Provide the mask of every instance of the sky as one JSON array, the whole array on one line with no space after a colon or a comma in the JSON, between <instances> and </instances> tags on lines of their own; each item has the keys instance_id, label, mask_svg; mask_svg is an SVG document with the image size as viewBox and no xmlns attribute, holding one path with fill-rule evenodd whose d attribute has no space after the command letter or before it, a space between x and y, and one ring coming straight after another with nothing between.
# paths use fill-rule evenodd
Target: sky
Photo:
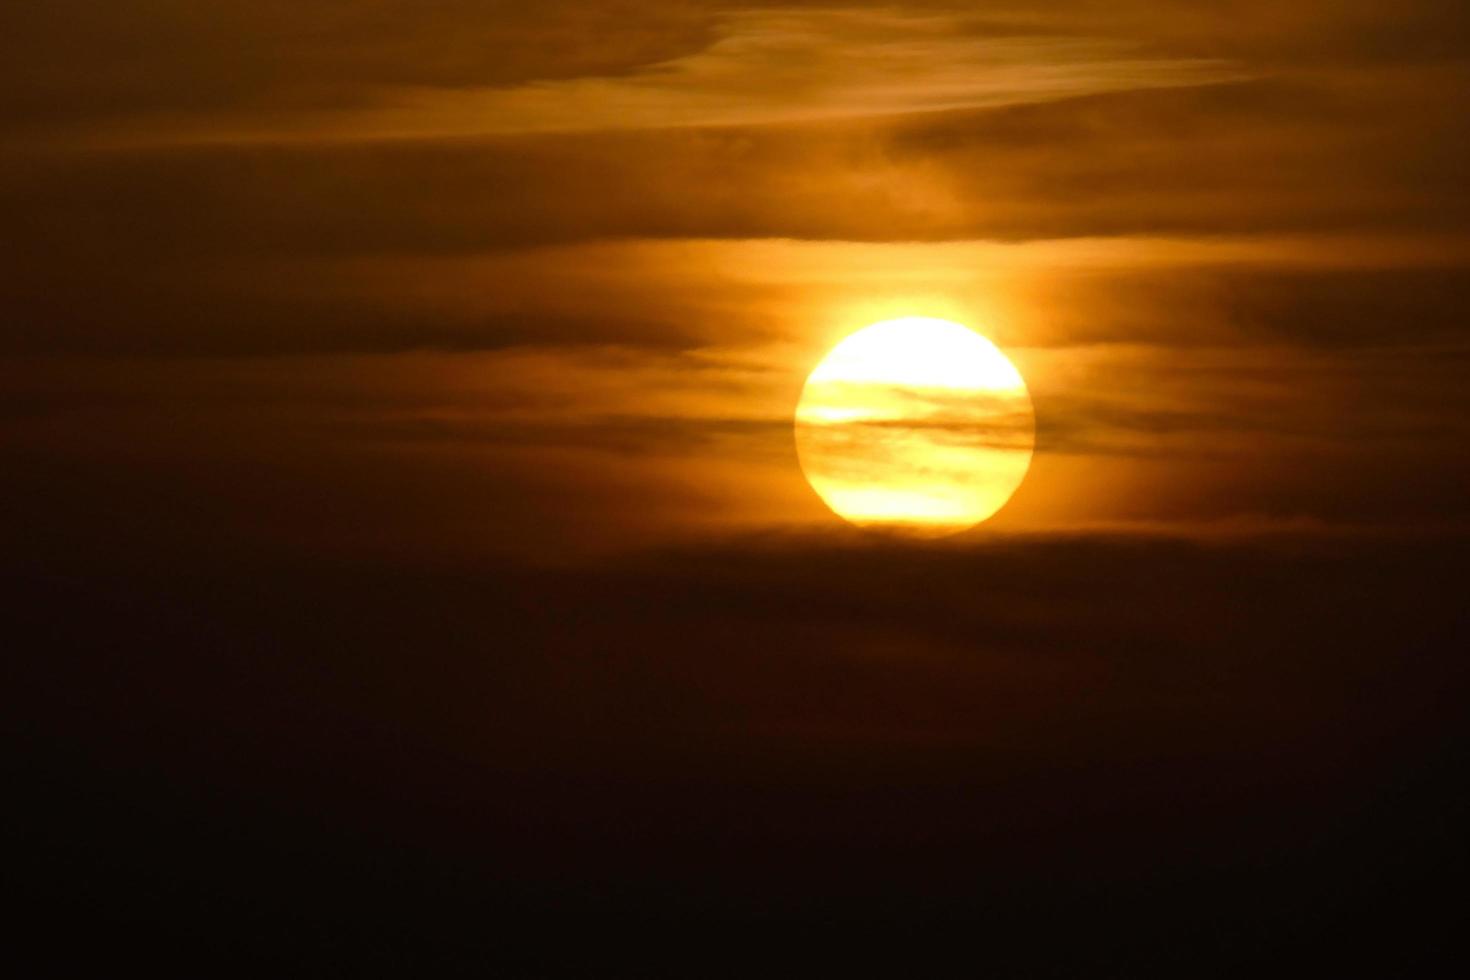
<instances>
[{"instance_id":1,"label":"sky","mask_svg":"<svg viewBox=\"0 0 1470 980\"><path fill-rule=\"evenodd\" d=\"M1464 859L1452 761L1464 747L1465 544L1470 525L1470 188L1466 175L1470 16L1452 0L1131 0L1025 3L391 0L18 0L0 25L0 543L11 627L7 756L36 788L20 817L38 909L148 949L162 924L202 907L192 938L215 954L249 923L256 952L359 949L369 933L416 965L426 948L550 972L567 950L497 948L474 910L492 907L523 936L569 921L600 923L634 959L669 945L639 931L675 919L708 950L755 922L805 935L849 936L845 923L987 922L1039 976L1039 953L1014 937L1062 930L1083 938L1053 951L1095 971L1104 955L1247 967L1376 925L1396 950L1425 950L1445 907L1416 899ZM894 541L846 526L817 498L799 468L791 420L808 373L844 335L895 316L946 317L1000 346L1027 380L1037 449L1022 487L992 521L944 541ZM1138 920L1172 938L1142 943Z\"/></svg>"}]
</instances>

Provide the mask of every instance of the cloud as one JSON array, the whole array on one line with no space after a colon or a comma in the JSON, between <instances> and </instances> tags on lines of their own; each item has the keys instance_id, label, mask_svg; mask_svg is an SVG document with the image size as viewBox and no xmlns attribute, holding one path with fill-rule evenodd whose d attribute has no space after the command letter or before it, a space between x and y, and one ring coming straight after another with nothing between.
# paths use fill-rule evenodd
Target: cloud
<instances>
[{"instance_id":1,"label":"cloud","mask_svg":"<svg viewBox=\"0 0 1470 980\"><path fill-rule=\"evenodd\" d=\"M500 89L404 92L392 100L397 104L346 117L313 119L275 134L302 133L310 138L432 137L618 129L779 124L835 118L927 112L1047 101L1103 92L1206 84L1240 79L1241 70L1221 62L1141 56L1117 41L1059 36L990 36L971 34L957 17L857 10L732 12L718 19L719 37L704 50L620 76L551 81Z\"/></svg>"},{"instance_id":2,"label":"cloud","mask_svg":"<svg viewBox=\"0 0 1470 980\"><path fill-rule=\"evenodd\" d=\"M1075 237L1317 234L1454 237L1467 225L1455 162L1460 118L1434 93L1465 83L1454 74L1412 75L1385 79L1369 93L1351 85L1299 80L1105 95L1000 109L784 126L588 133L471 141L437 140L374 144L181 148L104 152L31 147L0 153L1 199L16 231L5 251L20 269L42 264L52 276L72 271L101 280L119 265L272 256L470 253L612 238L788 238L861 241L1018 241Z\"/></svg>"},{"instance_id":3,"label":"cloud","mask_svg":"<svg viewBox=\"0 0 1470 980\"><path fill-rule=\"evenodd\" d=\"M379 78L360 80L373 105L313 112L276 108L251 113L248 105L159 114L97 129L103 141L131 144L160 142L436 138L592 130L790 123L830 118L911 113L1043 101L1102 92L1207 84L1243 77L1241 69L1217 60L1164 57L1118 39L991 31L952 14L857 8L816 10L798 8L712 12L707 22L714 37L699 50L630 68L616 56L604 58L622 70L597 75L595 59L578 59L576 48L540 74L528 65L505 72L532 80L476 88L472 69L459 85L428 77L444 56L428 58L429 69L383 64ZM382 53L369 48L321 65L303 83L343 85L362 59L370 64ZM522 48L521 31L536 32L535 22L514 17L485 24L501 47ZM582 39L602 33L596 18L581 9L572 21ZM646 21L651 34L682 23L655 8ZM407 43L388 50L405 59L415 53ZM632 44L632 51L657 50L657 44ZM350 74L327 82L333 66Z\"/></svg>"},{"instance_id":4,"label":"cloud","mask_svg":"<svg viewBox=\"0 0 1470 980\"><path fill-rule=\"evenodd\" d=\"M1462 435L1456 366L1464 356L1467 253L1458 92L1465 69L1407 44L1440 15L1419 4L1393 13L1364 41L1367 4L1165 12L1149 4L1062 4L970 14L924 8L652 9L638 19L569 4L519 12L434 4L389 31L407 8L380 4L381 22L356 19L367 8L202 5L192 28L176 6L102 11L56 41L99 56L97 73L40 74L12 92L56 90L55 118L168 128L164 116L226 130L246 119L366 120L407 89L488 107L450 121L494 136L364 140L325 128L291 142L102 148L30 126L14 128L0 153L0 203L14 232L0 246L1 351L16 378L57 370L79 381L7 399L43 488L55 486L57 453L91 474L113 457L99 444L158 441L158 467L188 470L188 453L212 454L211 422L270 463L274 436L299 491L336 465L371 487L361 513L371 513L403 483L366 459L374 452L434 454L439 478L486 493L475 460L549 500L557 483L582 512L635 523L626 504L663 486L661 505L696 525L704 512L791 511L818 520L781 433L805 371L841 334L883 317L924 312L975 324L1017 357L1037 397L1045 479L1100 487L1075 503L1030 482L1009 511L1023 521L1137 519L1154 504L1171 520L1220 519L1238 494L1248 512L1368 521L1407 501L1443 517L1455 466L1433 456ZM200 412L192 427L94 372L105 357L151 378L136 358L158 359L159 391ZM473 393L442 399L418 366L452 351L484 381ZM361 370L364 354L384 356L350 395L353 413L301 392ZM145 35L156 54L156 86L124 55ZM514 48L504 60L454 54L453 41ZM608 50L549 43L606 27ZM699 358L756 365L740 376L694 370ZM1255 80L1194 84L1225 61ZM76 5L26 9L33 34ZM353 459L313 459L333 432ZM242 51L280 68L277 76L241 70ZM240 49L210 60L218 37L233 30ZM215 379L220 392L181 381L175 369ZM628 483L598 497L609 463ZM1335 488L1332 500L1312 498L1307 475ZM122 77L111 103L94 81ZM444 58L415 61L426 44Z\"/></svg>"},{"instance_id":5,"label":"cloud","mask_svg":"<svg viewBox=\"0 0 1470 980\"><path fill-rule=\"evenodd\" d=\"M1241 902L1279 914L1257 928L1276 959L1281 935L1302 938L1301 902L1311 904L1311 956L1340 939L1342 890L1385 928L1376 903L1385 882L1411 898L1399 958L1437 901L1414 901L1424 867L1441 867L1464 823L1466 548L1460 535L1288 534L1206 542L1151 534L992 536L928 546L828 535L744 539L588 561L341 560L318 550L283 561L248 556L212 535L180 563L159 542L118 574L96 538L80 564L51 547L33 564L11 551L1 581L18 645L7 663L5 742L22 790L10 820L30 846L18 871L35 896L79 891L57 868L84 876L84 902L136 907L174 923L247 915L362 939L375 963L408 932L425 938L405 963L490 933L475 962L506 962L506 923L552 923L535 940L577 926L647 929L650 914L680 927L733 917L744 939L777 921L828 929L821 954L876 918L918 936L948 915L970 943L978 920L1006 926L998 942L1029 967L1058 922L1088 940L1086 959L1143 919L1208 943ZM538 529L548 543L569 532L565 521ZM338 517L337 501L316 501L321 516Z\"/></svg>"},{"instance_id":6,"label":"cloud","mask_svg":"<svg viewBox=\"0 0 1470 980\"><path fill-rule=\"evenodd\" d=\"M265 564L275 574L245 580L229 555L200 563L192 576L165 580L146 571L107 592L57 579L8 580L47 611L61 598L102 617L57 617L50 656L20 663L27 680L67 678L49 697L92 697L83 727L121 725L145 710L208 737L251 732L274 750L298 752L291 733L329 711L343 740L369 738L335 764L389 779L372 727L397 721L413 749L522 773L528 743L557 771L645 774L692 757L766 781L796 769L824 786L857 781L876 793L892 779L917 792L932 778L952 787L1032 773L1067 782L1081 767L1136 780L1137 816L1167 824L1178 811L1147 809L1178 790L1174 777L1147 793L1151 759L1190 760L1242 794L1328 766L1359 773L1429 706L1465 694L1452 640L1466 628L1453 573L1464 568L1463 540L1289 534L1245 541L1097 535L991 536L931 545L827 536L745 539L571 563ZM972 807L1019 836L1049 794L1022 779L1009 794L981 794ZM98 658L118 648L150 655ZM695 783L703 767L676 767ZM1002 795L1018 810L993 810Z\"/></svg>"},{"instance_id":7,"label":"cloud","mask_svg":"<svg viewBox=\"0 0 1470 980\"><path fill-rule=\"evenodd\" d=\"M1464 336L1466 245L1444 236L1319 236L1079 239L1027 242L869 243L753 240L625 240L466 254L296 255L253 246L244 254L153 254L108 241L69 239L64 248L40 253L13 249L0 288L11 315L0 348L11 353L250 354L497 349L518 346L620 346L670 350L795 345L792 356L813 359L843 333L883 318L920 312L972 323L1005 347L1042 348L1104 343L1144 344L1170 348L1292 345L1353 348L1452 345Z\"/></svg>"},{"instance_id":8,"label":"cloud","mask_svg":"<svg viewBox=\"0 0 1470 980\"><path fill-rule=\"evenodd\" d=\"M1467 19L1454 0L1415 0L1387 9L1371 0L1292 3L1237 0L1177 10L1146 0L987 4L982 12L944 1L892 4L694 0L550 0L532 5L487 0L323 0L308 7L276 0L203 0L185 5L154 0L118 0L103 7L80 0L55 0L7 8L0 63L0 114L13 126L35 131L69 125L75 134L104 123L115 133L213 119L224 131L242 122L388 108L407 96L454 109L478 98L514 117L534 108L565 119L569 104L603 111L611 94L665 121L670 113L739 114L730 97L742 84L763 115L804 105L808 110L863 95L891 96L899 80L923 106L977 96L973 82L955 79L948 68L988 49L1000 54L1035 41L1055 48L1035 69L1007 76L992 59L968 66L989 73L983 94L1075 90L1081 82L1159 81L1168 73L1230 62L1268 71L1314 69L1350 64L1386 67L1454 60L1466 37ZM762 80L776 77L797 82L784 108ZM837 67L870 80L858 88L833 75ZM796 56L808 58L810 72L792 73ZM895 69L873 85L874 68Z\"/></svg>"},{"instance_id":9,"label":"cloud","mask_svg":"<svg viewBox=\"0 0 1470 980\"><path fill-rule=\"evenodd\" d=\"M480 963L507 963L506 935L537 918L564 937L579 918L647 947L629 909L666 911L687 939L698 908L741 909L748 927L699 947L731 950L784 914L830 928L827 952L873 931L919 936L940 917L985 924L1038 966L1027 920L1095 967L1123 942L1277 962L1282 935L1317 955L1353 935L1391 936L1392 960L1458 928L1422 876L1461 845L1470 417L1464 119L1466 8L1459 0L1004 1L982 5L618 0L48 0L0 8L0 503L7 646L0 722L23 780L15 814L34 872L19 890L130 920L131 939L257 924L376 956L423 922L419 966L469 936ZM961 319L995 339L1025 374L1037 413L1038 449L1025 482L995 520L946 542L918 544L842 526L802 478L790 421L807 370L847 331L904 313ZM1401 933L1383 929L1383 893L1411 896Z\"/></svg>"},{"instance_id":10,"label":"cloud","mask_svg":"<svg viewBox=\"0 0 1470 980\"><path fill-rule=\"evenodd\" d=\"M282 0L197 0L186 5L157 0L121 0L101 6L82 0L57 0L45 4L15 4L5 11L4 57L0 64L0 114L10 126L40 133L60 126L78 130L164 116L200 119L248 113L342 109L373 103L397 87L504 85L590 74L611 76L707 45L709 14L702 4L571 0L544 0L533 5L488 0L322 0L307 7Z\"/></svg>"}]
</instances>

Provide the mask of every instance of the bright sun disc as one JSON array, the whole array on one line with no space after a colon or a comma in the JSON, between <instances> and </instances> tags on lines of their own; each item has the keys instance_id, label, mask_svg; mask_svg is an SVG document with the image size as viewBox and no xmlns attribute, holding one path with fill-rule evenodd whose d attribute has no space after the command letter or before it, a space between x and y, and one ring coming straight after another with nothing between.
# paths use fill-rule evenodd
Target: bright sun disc
<instances>
[{"instance_id":1,"label":"bright sun disc","mask_svg":"<svg viewBox=\"0 0 1470 980\"><path fill-rule=\"evenodd\" d=\"M964 326L949 321L915 317L879 322L853 333L837 345L809 375L796 411L796 440L801 467L812 486L832 510L853 524L886 527L935 535L962 531L994 515L1010 498L1025 476L1034 446L1034 416L1029 393L1017 369L991 342Z\"/></svg>"}]
</instances>

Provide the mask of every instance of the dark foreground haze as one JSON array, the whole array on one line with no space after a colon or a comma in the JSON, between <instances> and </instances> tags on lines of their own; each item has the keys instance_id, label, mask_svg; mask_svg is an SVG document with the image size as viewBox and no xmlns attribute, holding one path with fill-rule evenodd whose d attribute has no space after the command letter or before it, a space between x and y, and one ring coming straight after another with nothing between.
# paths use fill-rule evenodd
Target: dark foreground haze
<instances>
[{"instance_id":1,"label":"dark foreground haze","mask_svg":"<svg viewBox=\"0 0 1470 980\"><path fill-rule=\"evenodd\" d=\"M1379 969L1423 967L1454 945L1453 884L1464 871L1465 551L1462 540L1289 540L1228 544L1110 538L1003 542L928 550L814 542L680 551L572 571L290 563L155 568L126 578L32 574L6 582L30 656L12 658L5 688L24 702L7 712L27 904L88 942L131 955L261 964L312 961L546 971L630 962L705 975L766 970L783 942L798 942L810 968L883 956L910 969L945 942L1020 975L1154 965L1222 973L1291 955L1305 967L1372 955Z\"/></svg>"},{"instance_id":2,"label":"dark foreground haze","mask_svg":"<svg viewBox=\"0 0 1470 980\"><path fill-rule=\"evenodd\" d=\"M532 976L936 976L947 953L964 976L1427 974L1463 945L1470 686L1470 185L1466 177L1469 19L1458 1L835 3L117 0L19 0L0 13L0 691L11 956L28 976L101 961L113 971ZM1024 375L1036 411L1036 454L1023 485L992 521L951 539L917 544L847 529L814 495L798 468L791 418L808 371L848 332L899 315L957 319L993 339Z\"/></svg>"}]
</instances>

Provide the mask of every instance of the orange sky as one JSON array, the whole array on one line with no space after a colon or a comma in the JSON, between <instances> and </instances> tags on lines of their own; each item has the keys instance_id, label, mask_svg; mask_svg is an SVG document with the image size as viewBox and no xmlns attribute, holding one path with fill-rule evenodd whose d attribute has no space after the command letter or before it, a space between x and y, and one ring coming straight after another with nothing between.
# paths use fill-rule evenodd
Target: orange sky
<instances>
[{"instance_id":1,"label":"orange sky","mask_svg":"<svg viewBox=\"0 0 1470 980\"><path fill-rule=\"evenodd\" d=\"M517 538L555 537L553 546L824 523L796 468L788 421L805 374L843 333L887 316L940 315L973 325L1012 355L1035 394L1039 442L1035 471L993 527L1030 533L1075 526L1459 522L1464 403L1451 365L1463 345L1467 244L1457 151L1463 71L1434 41L1462 24L1449 5L1418 4L1386 20L1372 4L1219 4L1184 14L1145 3L997 5L980 12L943 6L644 4L426 5L399 31L391 3L365 19L355 5L199 4L188 16L142 2L68 21L66 2L13 14L20 38L61 31L44 67L20 53L5 66L11 121L0 144L3 206L11 217L1 355L21 403L3 419L9 449L66 469L115 471L115 452L147 456L135 478L170 492L193 483L216 519L256 526L260 539L292 540L301 522L349 550L355 536L296 509L331 486L348 513L379 514L385 548L500 547ZM33 463L36 482L13 505L61 525L73 521ZM247 457L275 489L239 501L231 474Z\"/></svg>"},{"instance_id":2,"label":"orange sky","mask_svg":"<svg viewBox=\"0 0 1470 980\"><path fill-rule=\"evenodd\" d=\"M1100 976L1322 975L1437 976L1463 929L1464 857L1470 490L1470 6L1445 0L5 0L0 16L0 765L6 775L7 891L23 897L6 949L46 936L45 964L100 951L113 967L184 954L190 976L257 957L314 975L420 975L461 959L478 975L557 976L670 976L867 975L884 940L901 944L889 975ZM869 323L899 317L949 318L985 334L1023 373L1035 415L1035 455L1022 485L992 521L940 541L897 540L847 526L818 499L800 468L792 418L809 372L839 340ZM961 953L941 971L918 965L948 928ZM821 947L803 971L778 939Z\"/></svg>"}]
</instances>

